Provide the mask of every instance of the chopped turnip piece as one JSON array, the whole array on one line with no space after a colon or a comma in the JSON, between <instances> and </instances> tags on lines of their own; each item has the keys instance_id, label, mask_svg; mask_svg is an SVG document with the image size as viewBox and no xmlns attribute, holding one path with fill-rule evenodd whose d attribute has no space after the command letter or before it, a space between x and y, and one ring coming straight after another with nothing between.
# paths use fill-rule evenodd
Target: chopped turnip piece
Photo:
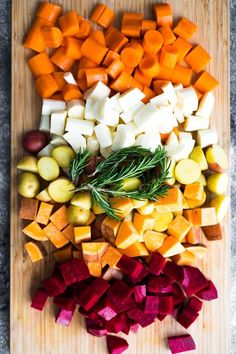
<instances>
[{"instance_id":1,"label":"chopped turnip piece","mask_svg":"<svg viewBox=\"0 0 236 354\"><path fill-rule=\"evenodd\" d=\"M125 283L124 281L120 280L116 280L112 286L110 288L108 294L109 298L111 298L112 302L114 299L114 301L118 300L119 302L124 303L127 299L129 297L132 295L134 290Z\"/></svg>"},{"instance_id":2,"label":"chopped turnip piece","mask_svg":"<svg viewBox=\"0 0 236 354\"><path fill-rule=\"evenodd\" d=\"M157 296L152 296L148 295L146 298L146 301L144 311L145 314L150 314L157 315L159 311L159 297Z\"/></svg>"},{"instance_id":3,"label":"chopped turnip piece","mask_svg":"<svg viewBox=\"0 0 236 354\"><path fill-rule=\"evenodd\" d=\"M182 283L183 279L183 267L178 266L178 265L171 261L168 261L165 265L162 271L162 273L166 275L170 278L180 283Z\"/></svg>"},{"instance_id":4,"label":"chopped turnip piece","mask_svg":"<svg viewBox=\"0 0 236 354\"><path fill-rule=\"evenodd\" d=\"M83 118L85 109L85 105L84 101L83 101L79 99L75 99L68 102L67 101L67 106L68 116L71 118Z\"/></svg>"},{"instance_id":5,"label":"chopped turnip piece","mask_svg":"<svg viewBox=\"0 0 236 354\"><path fill-rule=\"evenodd\" d=\"M60 265L60 267L61 273L66 284L66 285L70 285L76 282L82 281L89 278L90 276L89 270L86 264L83 260L75 259L74 259Z\"/></svg>"},{"instance_id":6,"label":"chopped turnip piece","mask_svg":"<svg viewBox=\"0 0 236 354\"><path fill-rule=\"evenodd\" d=\"M112 145L112 137L111 132L109 128L109 127L102 123L100 123L94 128L95 134L99 143L101 148L105 148Z\"/></svg>"},{"instance_id":7,"label":"chopped turnip piece","mask_svg":"<svg viewBox=\"0 0 236 354\"><path fill-rule=\"evenodd\" d=\"M85 137L78 133L79 132L70 131L63 135L63 137L71 146L76 153L81 152L83 152L86 148L86 141Z\"/></svg>"},{"instance_id":8,"label":"chopped turnip piece","mask_svg":"<svg viewBox=\"0 0 236 354\"><path fill-rule=\"evenodd\" d=\"M100 337L102 336L106 336L107 334L107 330L104 326L100 320L85 319L87 320L85 320L87 332L94 336Z\"/></svg>"},{"instance_id":9,"label":"chopped turnip piece","mask_svg":"<svg viewBox=\"0 0 236 354\"><path fill-rule=\"evenodd\" d=\"M189 328L194 321L198 318L199 314L197 312L193 312L192 310L187 307L181 311L177 315L176 319L185 329Z\"/></svg>"},{"instance_id":10,"label":"chopped turnip piece","mask_svg":"<svg viewBox=\"0 0 236 354\"><path fill-rule=\"evenodd\" d=\"M151 257L151 261L148 269L150 273L156 275L160 275L165 264L165 258L163 257L159 254L153 253Z\"/></svg>"},{"instance_id":11,"label":"chopped turnip piece","mask_svg":"<svg viewBox=\"0 0 236 354\"><path fill-rule=\"evenodd\" d=\"M192 298L191 296L187 304L187 307L190 309L194 312L199 312L201 310L202 306L202 301L201 301L195 297L193 296Z\"/></svg>"},{"instance_id":12,"label":"chopped turnip piece","mask_svg":"<svg viewBox=\"0 0 236 354\"><path fill-rule=\"evenodd\" d=\"M44 289L38 289L35 294L32 300L31 307L37 310L42 311L44 308L48 298L48 294L46 293Z\"/></svg>"},{"instance_id":13,"label":"chopped turnip piece","mask_svg":"<svg viewBox=\"0 0 236 354\"><path fill-rule=\"evenodd\" d=\"M193 339L190 335L187 334L187 335L178 336L168 337L168 344L172 354L175 354L184 352L197 349Z\"/></svg>"},{"instance_id":14,"label":"chopped turnip piece","mask_svg":"<svg viewBox=\"0 0 236 354\"><path fill-rule=\"evenodd\" d=\"M109 335L106 337L108 353L111 354L120 354L125 351L128 347L129 346L126 340L122 338L115 336Z\"/></svg>"},{"instance_id":15,"label":"chopped turnip piece","mask_svg":"<svg viewBox=\"0 0 236 354\"><path fill-rule=\"evenodd\" d=\"M145 96L141 90L137 88L134 88L130 89L121 94L119 98L119 103L123 111L125 112L127 111L140 102Z\"/></svg>"},{"instance_id":16,"label":"chopped turnip piece","mask_svg":"<svg viewBox=\"0 0 236 354\"><path fill-rule=\"evenodd\" d=\"M172 291L172 285L173 281L171 279L164 275L162 275L155 277L156 276L151 276L148 282L148 288L147 286L148 293L160 294L164 294L171 293Z\"/></svg>"},{"instance_id":17,"label":"chopped turnip piece","mask_svg":"<svg viewBox=\"0 0 236 354\"><path fill-rule=\"evenodd\" d=\"M203 148L204 148L211 145L219 143L218 142L218 136L217 132L215 128L209 128L211 129L202 130L198 131L197 134L197 141L198 145L199 145Z\"/></svg>"},{"instance_id":18,"label":"chopped turnip piece","mask_svg":"<svg viewBox=\"0 0 236 354\"><path fill-rule=\"evenodd\" d=\"M65 101L60 100L44 99L43 98L42 111L42 115L50 115L54 112L62 111L66 110L66 105Z\"/></svg>"},{"instance_id":19,"label":"chopped turnip piece","mask_svg":"<svg viewBox=\"0 0 236 354\"><path fill-rule=\"evenodd\" d=\"M196 296L197 296L202 299L208 301L210 301L218 298L218 295L217 290L215 286L212 281L209 280L207 286L201 290L197 292L196 291Z\"/></svg>"},{"instance_id":20,"label":"chopped turnip piece","mask_svg":"<svg viewBox=\"0 0 236 354\"><path fill-rule=\"evenodd\" d=\"M94 129L94 123L91 121L87 121L83 119L73 118L67 118L66 126L65 127L65 131L73 132L77 132L80 134L88 136L92 136Z\"/></svg>"},{"instance_id":21,"label":"chopped turnip piece","mask_svg":"<svg viewBox=\"0 0 236 354\"><path fill-rule=\"evenodd\" d=\"M138 285L134 286L134 293L135 301L138 303L143 302L146 297L146 285Z\"/></svg>"},{"instance_id":22,"label":"chopped turnip piece","mask_svg":"<svg viewBox=\"0 0 236 354\"><path fill-rule=\"evenodd\" d=\"M65 81L69 84L74 85L78 86L77 85L77 83L75 79L74 78L73 74L70 72L65 72L63 76Z\"/></svg>"},{"instance_id":23,"label":"chopped turnip piece","mask_svg":"<svg viewBox=\"0 0 236 354\"><path fill-rule=\"evenodd\" d=\"M203 289L208 286L208 281L203 274L198 268L190 266L186 266L182 268L184 273L184 278L181 285L188 296L192 295L199 291Z\"/></svg>"},{"instance_id":24,"label":"chopped turnip piece","mask_svg":"<svg viewBox=\"0 0 236 354\"><path fill-rule=\"evenodd\" d=\"M61 136L59 135L63 135L66 122L67 112L68 111L59 111L61 112L56 112L51 114L50 126L50 130L51 134L55 134Z\"/></svg>"},{"instance_id":25,"label":"chopped turnip piece","mask_svg":"<svg viewBox=\"0 0 236 354\"><path fill-rule=\"evenodd\" d=\"M172 314L173 312L173 297L169 295L167 296L159 297L159 313L162 315Z\"/></svg>"},{"instance_id":26,"label":"chopped turnip piece","mask_svg":"<svg viewBox=\"0 0 236 354\"><path fill-rule=\"evenodd\" d=\"M65 291L66 287L66 285L63 279L59 276L55 275L56 276L51 276L50 278L46 279L42 282L42 284L48 296L53 297L63 293Z\"/></svg>"},{"instance_id":27,"label":"chopped turnip piece","mask_svg":"<svg viewBox=\"0 0 236 354\"><path fill-rule=\"evenodd\" d=\"M84 99L87 100L88 98L96 100L100 100L109 96L110 92L110 88L100 81L99 81L90 88L84 93Z\"/></svg>"},{"instance_id":28,"label":"chopped turnip piece","mask_svg":"<svg viewBox=\"0 0 236 354\"><path fill-rule=\"evenodd\" d=\"M75 304L74 299L68 296L60 295L59 295L54 298L53 303L62 309L68 310L68 311L73 309L75 308Z\"/></svg>"},{"instance_id":29,"label":"chopped turnip piece","mask_svg":"<svg viewBox=\"0 0 236 354\"><path fill-rule=\"evenodd\" d=\"M152 152L154 152L161 143L160 134L157 132L151 133L153 132L149 132L141 134L137 137L137 138L134 144L150 150Z\"/></svg>"},{"instance_id":30,"label":"chopped turnip piece","mask_svg":"<svg viewBox=\"0 0 236 354\"><path fill-rule=\"evenodd\" d=\"M61 324L67 326L69 326L71 321L73 317L75 307L74 309L68 310L64 309L60 309L60 310L56 318L56 322L57 324Z\"/></svg>"}]
</instances>

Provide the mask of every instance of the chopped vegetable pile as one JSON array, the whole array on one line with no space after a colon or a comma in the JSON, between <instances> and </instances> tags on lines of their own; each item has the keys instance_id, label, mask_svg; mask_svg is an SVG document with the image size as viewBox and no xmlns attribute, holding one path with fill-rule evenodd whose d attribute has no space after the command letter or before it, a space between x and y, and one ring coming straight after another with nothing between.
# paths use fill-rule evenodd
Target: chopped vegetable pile
<instances>
[{"instance_id":1,"label":"chopped vegetable pile","mask_svg":"<svg viewBox=\"0 0 236 354\"><path fill-rule=\"evenodd\" d=\"M120 354L128 348L128 341L113 334L135 332L171 314L186 330L198 318L202 302L217 299L217 291L212 281L207 279L198 268L208 251L205 241L221 240L223 236L221 223L228 211L229 197L225 195L228 185L228 161L226 153L218 143L218 131L210 126L210 118L214 108L215 98L212 90L218 86L218 81L205 70L211 57L200 44L194 45L190 42L198 26L184 17L175 23L170 4L153 5L154 19L144 19L144 14L125 12L122 17L120 29L113 27L115 13L104 4L96 4L89 21L73 11L62 14L62 7L45 1L39 5L34 22L24 41L24 47L37 52L27 62L35 80L35 88L42 100L42 112L39 128L25 133L22 138L23 149L28 153L18 162L17 169L21 171L17 189L21 196L20 219L28 221L22 230L27 239L25 249L33 263L43 259L46 253L44 245L50 242L54 249L52 253L56 262L52 276L43 281L32 300L32 308L42 311L49 296L53 298L54 304L59 307L56 323L68 326L78 304L80 314L85 317L87 332L96 336L106 336L108 353ZM189 334L178 336L169 336L167 343L172 354L196 349L195 343Z\"/></svg>"}]
</instances>

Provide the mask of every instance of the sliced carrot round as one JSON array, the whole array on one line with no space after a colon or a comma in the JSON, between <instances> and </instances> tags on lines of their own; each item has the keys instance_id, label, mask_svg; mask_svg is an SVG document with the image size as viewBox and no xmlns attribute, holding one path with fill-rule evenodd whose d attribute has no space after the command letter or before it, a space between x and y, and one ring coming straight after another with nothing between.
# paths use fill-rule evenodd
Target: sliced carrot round
<instances>
[{"instance_id":1,"label":"sliced carrot round","mask_svg":"<svg viewBox=\"0 0 236 354\"><path fill-rule=\"evenodd\" d=\"M137 42L131 42L122 50L121 55L121 60L125 66L129 68L133 68L137 66L141 60L144 52L142 46Z\"/></svg>"},{"instance_id":2,"label":"sliced carrot round","mask_svg":"<svg viewBox=\"0 0 236 354\"><path fill-rule=\"evenodd\" d=\"M176 65L178 58L179 52L177 48L173 46L167 45L165 46L163 46L160 56L160 64L168 68L174 68Z\"/></svg>"},{"instance_id":3,"label":"sliced carrot round","mask_svg":"<svg viewBox=\"0 0 236 354\"><path fill-rule=\"evenodd\" d=\"M151 55L143 58L139 64L139 67L143 74L149 77L155 77L158 73L160 70L160 66L155 55Z\"/></svg>"},{"instance_id":4,"label":"sliced carrot round","mask_svg":"<svg viewBox=\"0 0 236 354\"><path fill-rule=\"evenodd\" d=\"M149 54L155 54L159 52L162 46L164 41L163 37L160 32L159 32L155 30L150 30L145 33L143 40L143 47L145 52Z\"/></svg>"}]
</instances>

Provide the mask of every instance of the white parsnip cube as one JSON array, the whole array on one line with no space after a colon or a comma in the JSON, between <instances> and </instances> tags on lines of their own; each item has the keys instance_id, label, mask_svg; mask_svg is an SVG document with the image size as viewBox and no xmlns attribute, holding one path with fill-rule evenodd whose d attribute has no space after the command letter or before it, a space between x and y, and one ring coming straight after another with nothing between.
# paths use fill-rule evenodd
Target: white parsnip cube
<instances>
[{"instance_id":1,"label":"white parsnip cube","mask_svg":"<svg viewBox=\"0 0 236 354\"><path fill-rule=\"evenodd\" d=\"M94 128L95 134L100 145L100 148L105 148L112 145L112 137L111 132L109 128L109 127L102 123L100 123Z\"/></svg>"},{"instance_id":2,"label":"white parsnip cube","mask_svg":"<svg viewBox=\"0 0 236 354\"><path fill-rule=\"evenodd\" d=\"M177 92L178 90L183 89L183 84L181 83L177 83L179 84L174 84L173 86L175 91Z\"/></svg>"},{"instance_id":3,"label":"white parsnip cube","mask_svg":"<svg viewBox=\"0 0 236 354\"><path fill-rule=\"evenodd\" d=\"M39 129L39 130L47 132L51 131L50 130L50 115L42 115L40 120Z\"/></svg>"},{"instance_id":4,"label":"white parsnip cube","mask_svg":"<svg viewBox=\"0 0 236 354\"><path fill-rule=\"evenodd\" d=\"M188 143L176 145L166 145L165 148L167 152L167 156L170 157L174 158L176 162L189 157L189 156L192 151L195 144L195 140L192 139L187 142Z\"/></svg>"},{"instance_id":5,"label":"white parsnip cube","mask_svg":"<svg viewBox=\"0 0 236 354\"><path fill-rule=\"evenodd\" d=\"M117 126L119 122L119 115L118 111L114 110L113 107L111 99L108 97L106 98L95 102L93 109L96 120L106 125L111 126Z\"/></svg>"},{"instance_id":6,"label":"white parsnip cube","mask_svg":"<svg viewBox=\"0 0 236 354\"><path fill-rule=\"evenodd\" d=\"M168 105L170 106L161 106L159 109L160 114L159 125L159 129L160 133L165 134L170 133L173 129L174 127L178 126L178 123L173 113L173 111L172 106Z\"/></svg>"},{"instance_id":7,"label":"white parsnip cube","mask_svg":"<svg viewBox=\"0 0 236 354\"><path fill-rule=\"evenodd\" d=\"M67 111L62 111L60 112L56 112L51 114L50 126L50 130L51 134L62 135L64 134L65 125L66 123Z\"/></svg>"},{"instance_id":8,"label":"white parsnip cube","mask_svg":"<svg viewBox=\"0 0 236 354\"><path fill-rule=\"evenodd\" d=\"M151 99L150 98L150 103L151 103L156 106L158 107L161 106L165 106L169 105L168 99L166 93L161 93L163 94L160 94L156 96Z\"/></svg>"},{"instance_id":9,"label":"white parsnip cube","mask_svg":"<svg viewBox=\"0 0 236 354\"><path fill-rule=\"evenodd\" d=\"M192 134L188 132L185 132L179 131L178 137L179 139L179 143L181 144L186 142L187 141L192 140Z\"/></svg>"},{"instance_id":10,"label":"white parsnip cube","mask_svg":"<svg viewBox=\"0 0 236 354\"><path fill-rule=\"evenodd\" d=\"M47 145L37 154L38 158L43 157L50 157L52 152L55 147L53 144L50 143Z\"/></svg>"},{"instance_id":11,"label":"white parsnip cube","mask_svg":"<svg viewBox=\"0 0 236 354\"><path fill-rule=\"evenodd\" d=\"M67 102L67 106L68 116L71 118L82 118L84 117L85 107L85 102L81 100L77 99L75 99Z\"/></svg>"},{"instance_id":12,"label":"white parsnip cube","mask_svg":"<svg viewBox=\"0 0 236 354\"><path fill-rule=\"evenodd\" d=\"M97 136L91 136L87 138L87 148L90 153L94 155L97 155L99 151L100 146L98 141L96 137Z\"/></svg>"},{"instance_id":13,"label":"white parsnip cube","mask_svg":"<svg viewBox=\"0 0 236 354\"><path fill-rule=\"evenodd\" d=\"M171 105L176 105L178 101L177 99L176 92L171 82L166 83L161 86L162 91L166 94L168 101Z\"/></svg>"},{"instance_id":14,"label":"white parsnip cube","mask_svg":"<svg viewBox=\"0 0 236 354\"><path fill-rule=\"evenodd\" d=\"M145 95L141 90L137 88L132 88L134 89L130 89L120 95L119 102L120 105L123 111L125 112L127 111L139 102L145 97Z\"/></svg>"},{"instance_id":15,"label":"white parsnip cube","mask_svg":"<svg viewBox=\"0 0 236 354\"><path fill-rule=\"evenodd\" d=\"M96 101L92 99L88 98L86 101L84 114L84 118L87 120L95 120L94 107L94 105Z\"/></svg>"},{"instance_id":16,"label":"white parsnip cube","mask_svg":"<svg viewBox=\"0 0 236 354\"><path fill-rule=\"evenodd\" d=\"M145 133L139 135L136 140L135 145L137 145L150 150L152 152L154 152L161 143L160 134L158 133Z\"/></svg>"},{"instance_id":17,"label":"white parsnip cube","mask_svg":"<svg viewBox=\"0 0 236 354\"><path fill-rule=\"evenodd\" d=\"M66 110L66 105L65 101L60 100L44 99L43 98L42 109L42 115L50 115L54 112L62 111Z\"/></svg>"},{"instance_id":18,"label":"white parsnip cube","mask_svg":"<svg viewBox=\"0 0 236 354\"><path fill-rule=\"evenodd\" d=\"M121 113L122 111L122 109L119 103L120 94L119 92L117 93L113 96L110 98L112 103L113 109L114 110L119 112L117 113Z\"/></svg>"},{"instance_id":19,"label":"white parsnip cube","mask_svg":"<svg viewBox=\"0 0 236 354\"><path fill-rule=\"evenodd\" d=\"M133 120L134 115L142 108L146 105L141 101L139 102L128 110L128 111L121 113L120 116L124 123L128 124L129 123Z\"/></svg>"},{"instance_id":20,"label":"white parsnip cube","mask_svg":"<svg viewBox=\"0 0 236 354\"><path fill-rule=\"evenodd\" d=\"M63 138L63 136L54 135L53 133L51 140L51 142L49 142L55 146L66 145L67 145L67 141Z\"/></svg>"},{"instance_id":21,"label":"white parsnip cube","mask_svg":"<svg viewBox=\"0 0 236 354\"><path fill-rule=\"evenodd\" d=\"M187 117L184 123L184 130L187 131L195 131L203 129L208 129L209 127L209 118L199 117L192 115L191 115Z\"/></svg>"},{"instance_id":22,"label":"white parsnip cube","mask_svg":"<svg viewBox=\"0 0 236 354\"><path fill-rule=\"evenodd\" d=\"M145 132L153 131L157 132L159 131L160 111L153 104L149 103L142 108L134 115L134 121L137 126L140 130L140 131Z\"/></svg>"},{"instance_id":23,"label":"white parsnip cube","mask_svg":"<svg viewBox=\"0 0 236 354\"><path fill-rule=\"evenodd\" d=\"M202 130L198 131L197 134L197 141L198 145L199 145L203 148L204 148L211 145L219 143L218 142L218 136L217 132L215 128L210 128L212 129Z\"/></svg>"},{"instance_id":24,"label":"white parsnip cube","mask_svg":"<svg viewBox=\"0 0 236 354\"><path fill-rule=\"evenodd\" d=\"M184 88L177 91L178 104L179 106L182 110L185 116L190 115L195 111L198 109L198 98L194 88L190 87L186 87L188 88Z\"/></svg>"},{"instance_id":25,"label":"white parsnip cube","mask_svg":"<svg viewBox=\"0 0 236 354\"><path fill-rule=\"evenodd\" d=\"M175 117L179 123L183 123L185 119L184 116L183 112L179 105L178 104L174 106L173 107L173 113Z\"/></svg>"},{"instance_id":26,"label":"white parsnip cube","mask_svg":"<svg viewBox=\"0 0 236 354\"><path fill-rule=\"evenodd\" d=\"M64 80L69 84L78 86L77 85L77 83L75 79L74 78L73 74L70 72L65 72L63 76Z\"/></svg>"},{"instance_id":27,"label":"white parsnip cube","mask_svg":"<svg viewBox=\"0 0 236 354\"><path fill-rule=\"evenodd\" d=\"M117 130L114 136L114 138L112 146L112 150L115 151L119 150L126 147L133 146L135 143L135 131L132 127L131 125L120 124L117 128Z\"/></svg>"},{"instance_id":28,"label":"white parsnip cube","mask_svg":"<svg viewBox=\"0 0 236 354\"><path fill-rule=\"evenodd\" d=\"M71 118L67 118L67 120L65 130L67 131L76 132L76 133L88 136L90 136L93 134L94 128L94 123L90 121L82 120L84 119Z\"/></svg>"},{"instance_id":29,"label":"white parsnip cube","mask_svg":"<svg viewBox=\"0 0 236 354\"><path fill-rule=\"evenodd\" d=\"M111 91L110 88L100 81L99 81L90 88L85 92L83 97L87 100L88 98L92 99L97 100L103 99L109 96Z\"/></svg>"},{"instance_id":30,"label":"white parsnip cube","mask_svg":"<svg viewBox=\"0 0 236 354\"><path fill-rule=\"evenodd\" d=\"M211 114L214 107L215 102L215 98L212 92L207 92L202 96L198 109L196 113L196 116L204 117L205 118L209 118Z\"/></svg>"},{"instance_id":31,"label":"white parsnip cube","mask_svg":"<svg viewBox=\"0 0 236 354\"><path fill-rule=\"evenodd\" d=\"M70 131L63 135L63 138L69 143L75 152L76 153L83 152L86 148L86 139L82 135L75 132Z\"/></svg>"},{"instance_id":32,"label":"white parsnip cube","mask_svg":"<svg viewBox=\"0 0 236 354\"><path fill-rule=\"evenodd\" d=\"M165 145L178 145L179 143L179 141L175 133L173 132L171 132L166 141Z\"/></svg>"}]
</instances>

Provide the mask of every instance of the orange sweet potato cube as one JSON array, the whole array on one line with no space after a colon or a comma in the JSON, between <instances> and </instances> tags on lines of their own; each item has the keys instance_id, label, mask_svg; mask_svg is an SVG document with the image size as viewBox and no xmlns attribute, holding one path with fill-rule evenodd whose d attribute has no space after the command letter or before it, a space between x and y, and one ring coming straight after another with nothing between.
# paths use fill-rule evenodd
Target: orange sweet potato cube
<instances>
[{"instance_id":1,"label":"orange sweet potato cube","mask_svg":"<svg viewBox=\"0 0 236 354\"><path fill-rule=\"evenodd\" d=\"M174 187L169 189L164 197L160 197L155 203L156 210L160 212L170 211L173 212L177 211L181 209L182 209L183 197L183 196L179 188Z\"/></svg>"},{"instance_id":2,"label":"orange sweet potato cube","mask_svg":"<svg viewBox=\"0 0 236 354\"><path fill-rule=\"evenodd\" d=\"M76 244L80 243L84 241L88 241L91 240L91 227L89 226L80 226L78 227L74 227L74 236L75 242Z\"/></svg>"},{"instance_id":3,"label":"orange sweet potato cube","mask_svg":"<svg viewBox=\"0 0 236 354\"><path fill-rule=\"evenodd\" d=\"M204 190L202 183L196 182L185 186L184 193L184 197L188 199L192 199L201 200Z\"/></svg>"},{"instance_id":4,"label":"orange sweet potato cube","mask_svg":"<svg viewBox=\"0 0 236 354\"><path fill-rule=\"evenodd\" d=\"M120 251L121 253L126 255L130 257L142 257L150 255L145 245L145 243L141 242L135 242L130 246L125 249L120 249Z\"/></svg>"},{"instance_id":5,"label":"orange sweet potato cube","mask_svg":"<svg viewBox=\"0 0 236 354\"><path fill-rule=\"evenodd\" d=\"M33 221L33 222L29 224L23 229L23 233L29 237L35 240L40 241L48 241L48 238L44 231L37 222Z\"/></svg>"},{"instance_id":6,"label":"orange sweet potato cube","mask_svg":"<svg viewBox=\"0 0 236 354\"><path fill-rule=\"evenodd\" d=\"M24 246L30 258L33 263L41 260L42 258L43 260L43 255L38 245L32 242L29 242L24 245Z\"/></svg>"},{"instance_id":7,"label":"orange sweet potato cube","mask_svg":"<svg viewBox=\"0 0 236 354\"><path fill-rule=\"evenodd\" d=\"M155 218L153 218L148 215L142 215L138 213L135 213L134 216L133 223L137 231L140 235L143 235L144 232L148 230L152 230L155 224Z\"/></svg>"},{"instance_id":8,"label":"orange sweet potato cube","mask_svg":"<svg viewBox=\"0 0 236 354\"><path fill-rule=\"evenodd\" d=\"M160 248L163 243L164 239L168 236L164 233L159 232L155 231L147 230L144 234L144 239L145 245L150 252L155 252Z\"/></svg>"},{"instance_id":9,"label":"orange sweet potato cube","mask_svg":"<svg viewBox=\"0 0 236 354\"><path fill-rule=\"evenodd\" d=\"M122 255L117 249L111 246L109 246L104 254L102 258L102 262L105 264L107 264L112 268L114 268L120 259Z\"/></svg>"},{"instance_id":10,"label":"orange sweet potato cube","mask_svg":"<svg viewBox=\"0 0 236 354\"><path fill-rule=\"evenodd\" d=\"M55 259L58 263L63 263L72 259L72 246L71 244L61 249L59 249L53 252L52 254Z\"/></svg>"},{"instance_id":11,"label":"orange sweet potato cube","mask_svg":"<svg viewBox=\"0 0 236 354\"><path fill-rule=\"evenodd\" d=\"M61 230L65 228L69 223L67 216L67 209L63 204L63 206L56 211L56 212L51 215L50 220L55 226L56 224L57 229Z\"/></svg>"},{"instance_id":12,"label":"orange sweet potato cube","mask_svg":"<svg viewBox=\"0 0 236 354\"><path fill-rule=\"evenodd\" d=\"M196 244L200 243L200 239L201 239L202 232L200 227L192 226L188 233L187 232L186 238L187 242L192 244Z\"/></svg>"},{"instance_id":13,"label":"orange sweet potato cube","mask_svg":"<svg viewBox=\"0 0 236 354\"><path fill-rule=\"evenodd\" d=\"M112 243L115 243L115 239L117 235L121 222L114 219L108 216L106 216L101 225L101 229L102 235L105 239Z\"/></svg>"},{"instance_id":14,"label":"orange sweet potato cube","mask_svg":"<svg viewBox=\"0 0 236 354\"><path fill-rule=\"evenodd\" d=\"M89 269L90 275L94 277L98 277L97 278L101 277L102 273L102 266L101 262L95 261L97 262L88 262L87 265Z\"/></svg>"},{"instance_id":15,"label":"orange sweet potato cube","mask_svg":"<svg viewBox=\"0 0 236 354\"><path fill-rule=\"evenodd\" d=\"M140 236L138 233L136 229L131 221L124 219L119 228L115 243L118 248L120 248L124 249L128 247L135 242L140 240Z\"/></svg>"},{"instance_id":16,"label":"orange sweet potato cube","mask_svg":"<svg viewBox=\"0 0 236 354\"><path fill-rule=\"evenodd\" d=\"M189 231L191 227L191 223L187 220L181 215L178 215L169 225L167 230L168 234L172 235L173 236L179 241L180 241L186 236Z\"/></svg>"},{"instance_id":17,"label":"orange sweet potato cube","mask_svg":"<svg viewBox=\"0 0 236 354\"><path fill-rule=\"evenodd\" d=\"M21 200L21 205L19 213L19 215L21 219L30 220L35 220L37 214L39 201L37 199L23 198Z\"/></svg>"},{"instance_id":18,"label":"orange sweet potato cube","mask_svg":"<svg viewBox=\"0 0 236 354\"><path fill-rule=\"evenodd\" d=\"M70 224L66 226L62 231L63 235L75 246L76 246L74 235L74 227Z\"/></svg>"},{"instance_id":19,"label":"orange sweet potato cube","mask_svg":"<svg viewBox=\"0 0 236 354\"><path fill-rule=\"evenodd\" d=\"M208 241L221 240L222 238L222 228L220 224L219 223L214 225L208 226L203 226L202 229L203 232Z\"/></svg>"},{"instance_id":20,"label":"orange sweet potato cube","mask_svg":"<svg viewBox=\"0 0 236 354\"><path fill-rule=\"evenodd\" d=\"M37 214L36 221L41 224L46 225L48 224L51 213L53 209L54 205L48 203L42 202L41 201L39 209Z\"/></svg>"},{"instance_id":21,"label":"orange sweet potato cube","mask_svg":"<svg viewBox=\"0 0 236 354\"><path fill-rule=\"evenodd\" d=\"M56 248L61 248L70 242L68 240L61 231L51 222L43 229L43 230L46 235L52 243Z\"/></svg>"},{"instance_id":22,"label":"orange sweet potato cube","mask_svg":"<svg viewBox=\"0 0 236 354\"><path fill-rule=\"evenodd\" d=\"M121 218L125 218L133 209L133 205L131 199L129 198L110 198L110 203L113 209L117 209L117 213L116 211L117 216Z\"/></svg>"},{"instance_id":23,"label":"orange sweet potato cube","mask_svg":"<svg viewBox=\"0 0 236 354\"><path fill-rule=\"evenodd\" d=\"M177 239L176 238L172 236L168 236L163 242L161 247L158 250L159 253L164 257L171 257L176 255L185 251L185 249L181 243L177 241Z\"/></svg>"},{"instance_id":24,"label":"orange sweet potato cube","mask_svg":"<svg viewBox=\"0 0 236 354\"><path fill-rule=\"evenodd\" d=\"M194 226L204 226L215 225L217 222L216 216L216 212L214 207L210 207L206 208L198 208L194 209L184 210L184 217Z\"/></svg>"},{"instance_id":25,"label":"orange sweet potato cube","mask_svg":"<svg viewBox=\"0 0 236 354\"><path fill-rule=\"evenodd\" d=\"M191 265L197 260L197 257L191 252L187 250L185 250L185 251L181 253L176 255L172 258L175 263L180 266L184 266Z\"/></svg>"},{"instance_id":26,"label":"orange sweet potato cube","mask_svg":"<svg viewBox=\"0 0 236 354\"><path fill-rule=\"evenodd\" d=\"M106 251L109 245L107 242L84 242L80 245L82 245L83 259L88 262L91 262L102 261L102 258Z\"/></svg>"}]
</instances>

